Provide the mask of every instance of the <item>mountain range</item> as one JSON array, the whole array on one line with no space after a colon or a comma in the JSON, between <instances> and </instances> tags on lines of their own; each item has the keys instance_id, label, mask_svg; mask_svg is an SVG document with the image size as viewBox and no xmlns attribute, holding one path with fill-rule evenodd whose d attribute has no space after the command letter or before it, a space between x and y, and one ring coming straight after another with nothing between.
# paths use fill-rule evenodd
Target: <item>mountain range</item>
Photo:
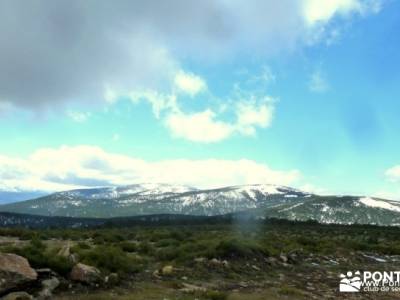
<instances>
[{"instance_id":1,"label":"mountain range","mask_svg":"<svg viewBox=\"0 0 400 300\"><path fill-rule=\"evenodd\" d=\"M369 197L347 196L323 196L305 192L289 187L266 184L232 186L213 189L203 189L182 185L158 184L135 184L127 186L81 189L55 193L30 200L0 205L0 212L7 212L51 217L52 216L83 218L108 218L166 214L177 215L208 216L224 215L234 213L245 213L259 219L270 218L277 218L302 221L313 220L323 223L352 224L371 224L396 226L400 225L400 202Z\"/></svg>"}]
</instances>

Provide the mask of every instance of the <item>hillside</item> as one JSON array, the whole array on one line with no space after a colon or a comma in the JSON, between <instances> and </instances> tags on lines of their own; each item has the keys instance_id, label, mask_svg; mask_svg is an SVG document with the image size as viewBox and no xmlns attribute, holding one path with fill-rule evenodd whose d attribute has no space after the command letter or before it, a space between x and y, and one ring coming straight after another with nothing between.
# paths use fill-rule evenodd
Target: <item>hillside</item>
<instances>
[{"instance_id":1,"label":"hillside","mask_svg":"<svg viewBox=\"0 0 400 300\"><path fill-rule=\"evenodd\" d=\"M178 215L213 216L230 214L234 213L238 219L249 215L258 219L271 218L279 218L293 220L315 220L321 223L354 224L400 225L400 203L396 201L365 197L351 196L322 196L308 193L287 187L271 185L255 185L233 186L215 189L203 190L185 186L161 184L138 184L121 187L113 187L75 190L57 193L31 200L13 203L0 206L0 211L43 216L57 216L81 218L108 218L166 214Z\"/></svg>"}]
</instances>

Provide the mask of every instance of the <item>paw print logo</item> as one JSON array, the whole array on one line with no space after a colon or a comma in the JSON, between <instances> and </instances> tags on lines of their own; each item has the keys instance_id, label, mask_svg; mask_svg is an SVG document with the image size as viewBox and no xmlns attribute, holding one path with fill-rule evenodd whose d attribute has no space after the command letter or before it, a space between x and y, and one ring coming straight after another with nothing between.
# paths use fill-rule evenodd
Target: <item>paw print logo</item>
<instances>
[{"instance_id":1,"label":"paw print logo","mask_svg":"<svg viewBox=\"0 0 400 300\"><path fill-rule=\"evenodd\" d=\"M361 282L360 273L359 271L353 272L349 271L345 274L340 274L340 279L341 277L339 288L340 292L359 292L361 287Z\"/></svg>"}]
</instances>

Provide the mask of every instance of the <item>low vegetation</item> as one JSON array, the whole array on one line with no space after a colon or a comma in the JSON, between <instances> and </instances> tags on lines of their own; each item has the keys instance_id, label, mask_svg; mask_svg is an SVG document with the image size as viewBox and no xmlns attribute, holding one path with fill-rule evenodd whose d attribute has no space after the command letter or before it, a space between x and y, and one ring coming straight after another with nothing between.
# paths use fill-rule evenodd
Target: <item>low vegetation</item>
<instances>
[{"instance_id":1,"label":"low vegetation","mask_svg":"<svg viewBox=\"0 0 400 300\"><path fill-rule=\"evenodd\" d=\"M240 297L241 293L248 295L258 289L260 293L274 293L276 299L308 297L302 280L314 272L332 273L332 279L324 283L334 292L337 287L337 274L344 269L356 268L358 264L365 267L364 254L379 256L387 256L400 255L400 240L399 229L394 227L323 225L312 222L295 222L272 220L262 223L248 223L228 225L136 226L123 228L71 229L52 229L34 230L18 228L0 228L0 236L9 237L13 241L0 243L0 251L17 254L26 257L34 268L49 268L66 278L74 264L70 257L72 254L76 261L98 268L104 275L118 273L118 280L113 287L125 291L137 291L146 282L162 281L166 292L172 290L186 296L185 284L206 287L191 292L199 299L248 299ZM69 299L70 289L60 289L60 299ZM79 296L79 289L73 293L76 299L93 299L88 296ZM69 257L58 254L68 244ZM121 299L128 299L121 291ZM282 277L285 284L279 284ZM108 294L107 287L102 293ZM195 299L182 297L176 299ZM96 299L102 299L100 293Z\"/></svg>"}]
</instances>

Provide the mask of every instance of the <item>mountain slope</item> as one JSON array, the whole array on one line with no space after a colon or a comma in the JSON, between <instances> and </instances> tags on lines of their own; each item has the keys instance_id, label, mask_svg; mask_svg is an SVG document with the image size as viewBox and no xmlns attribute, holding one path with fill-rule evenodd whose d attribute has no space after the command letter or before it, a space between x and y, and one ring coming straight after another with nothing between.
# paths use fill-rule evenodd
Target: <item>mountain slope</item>
<instances>
[{"instance_id":1,"label":"mountain slope","mask_svg":"<svg viewBox=\"0 0 400 300\"><path fill-rule=\"evenodd\" d=\"M302 221L309 220L315 220L322 223L396 225L400 225L400 202L373 198L349 196L321 196L304 192L287 187L271 185L251 185L226 187L217 189L203 190L185 186L161 184L140 184L121 187L116 187L75 190L57 193L36 199L4 205L0 205L0 211L48 216L87 217L104 218L164 214L176 214L204 216L221 215L246 211L246 214L238 214L239 219L242 215L251 216L259 219L270 218L277 218Z\"/></svg>"},{"instance_id":2,"label":"mountain slope","mask_svg":"<svg viewBox=\"0 0 400 300\"><path fill-rule=\"evenodd\" d=\"M290 188L268 185L259 185L237 186L208 190L200 190L190 187L164 184L152 185L143 184L121 187L86 189L55 193L48 196L26 201L4 205L0 206L0 211L52 216L93 217L113 217L169 213L174 214L207 215L220 215L260 207L268 207L285 204L296 203L301 199L310 195Z\"/></svg>"},{"instance_id":3,"label":"mountain slope","mask_svg":"<svg viewBox=\"0 0 400 300\"><path fill-rule=\"evenodd\" d=\"M304 221L309 220L314 220L323 223L350 224L358 223L359 224L371 224L396 226L400 226L400 202L380 199L375 199L364 197L342 196L318 196L314 195L304 202L292 205L286 205L266 210L262 212L262 216L267 217L283 218L283 219Z\"/></svg>"}]
</instances>

